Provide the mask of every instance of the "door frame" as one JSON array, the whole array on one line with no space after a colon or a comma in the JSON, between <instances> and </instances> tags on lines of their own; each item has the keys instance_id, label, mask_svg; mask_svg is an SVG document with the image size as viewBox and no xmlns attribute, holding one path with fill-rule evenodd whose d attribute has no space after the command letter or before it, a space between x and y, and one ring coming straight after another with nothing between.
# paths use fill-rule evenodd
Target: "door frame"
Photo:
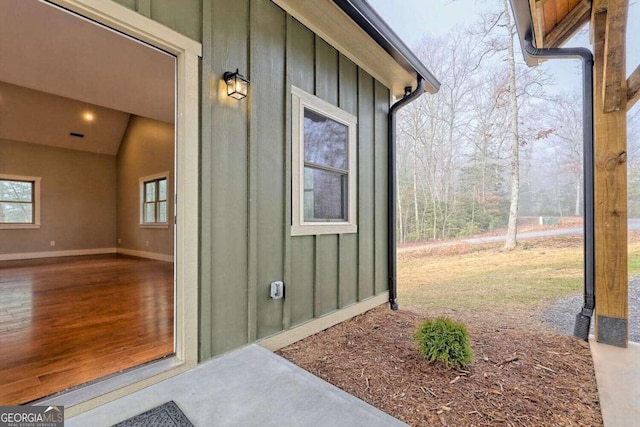
<instances>
[{"instance_id":1,"label":"door frame","mask_svg":"<svg viewBox=\"0 0 640 427\"><path fill-rule=\"evenodd\" d=\"M67 406L66 415L72 416L136 391L196 366L198 358L198 321L199 235L198 231L199 217L199 58L203 55L201 44L111 0L45 0L47 2L61 7L174 55L177 59L176 75L175 184L175 217L176 232L174 260L175 278L175 356L169 360L160 361L157 368L142 367L138 372L127 372L102 381L102 387L87 386L85 394L80 389L68 394L75 394L66 398L64 394L51 400Z\"/></svg>"}]
</instances>

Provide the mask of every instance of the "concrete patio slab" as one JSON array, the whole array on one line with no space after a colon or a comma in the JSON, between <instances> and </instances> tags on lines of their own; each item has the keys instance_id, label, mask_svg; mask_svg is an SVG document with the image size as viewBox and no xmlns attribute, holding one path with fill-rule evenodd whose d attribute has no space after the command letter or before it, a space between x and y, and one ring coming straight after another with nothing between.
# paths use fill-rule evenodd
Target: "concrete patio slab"
<instances>
[{"instance_id":1,"label":"concrete patio slab","mask_svg":"<svg viewBox=\"0 0 640 427\"><path fill-rule=\"evenodd\" d=\"M597 343L592 335L589 341L593 359L601 408L605 427L625 427L638 425L640 418L640 344L630 342L628 348L623 348Z\"/></svg>"},{"instance_id":2,"label":"concrete patio slab","mask_svg":"<svg viewBox=\"0 0 640 427\"><path fill-rule=\"evenodd\" d=\"M349 426L384 427L407 426L405 424L357 398L335 387L269 351L254 344L200 365L192 370L67 420L66 427L110 426L171 400L175 402L196 427L238 427L329 426L334 427Z\"/></svg>"}]
</instances>

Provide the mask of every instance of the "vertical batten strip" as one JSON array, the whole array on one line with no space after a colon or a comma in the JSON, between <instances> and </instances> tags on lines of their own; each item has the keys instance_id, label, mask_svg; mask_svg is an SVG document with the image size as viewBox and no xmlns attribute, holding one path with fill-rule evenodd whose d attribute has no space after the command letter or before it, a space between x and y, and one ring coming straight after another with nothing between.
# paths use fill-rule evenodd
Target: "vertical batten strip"
<instances>
[{"instance_id":1,"label":"vertical batten strip","mask_svg":"<svg viewBox=\"0 0 640 427\"><path fill-rule=\"evenodd\" d=\"M339 274L338 281L338 307L343 308L356 302L357 298L358 276L358 234L339 234L338 251ZM338 86L339 100L339 107L358 118L358 67L344 55L339 54L338 68L339 72ZM356 174L356 184L352 191L356 193L354 200L358 201L358 188L357 179L359 158L356 154L356 170L352 172ZM356 140L352 142L355 146L355 151L357 154L359 144L357 126L356 128ZM356 202L356 217L360 203Z\"/></svg>"},{"instance_id":2,"label":"vertical batten strip","mask_svg":"<svg viewBox=\"0 0 640 427\"><path fill-rule=\"evenodd\" d=\"M344 250L342 246L344 242L344 234L337 234L336 247L335 253L337 266L336 287L336 309L340 309L344 306L344 302L342 299L342 294L341 290L345 286L344 281L344 269L345 263L342 257ZM342 68L340 65L340 53L336 52L336 87L337 105L344 110L344 104L343 106L344 98L340 90L342 87ZM354 191L351 188L347 191Z\"/></svg>"},{"instance_id":3,"label":"vertical batten strip","mask_svg":"<svg viewBox=\"0 0 640 427\"><path fill-rule=\"evenodd\" d=\"M287 287L285 298L289 300L291 311L291 325L297 325L311 320L314 316L315 283L315 236L297 236L291 238L291 280ZM309 93L315 93L315 35L292 17L288 15L287 36L288 42L286 56L287 74L291 85L299 88ZM291 87L287 87L288 120L291 121ZM292 164L288 163L287 168L293 168ZM288 139L288 143L292 144L292 139Z\"/></svg>"},{"instance_id":4,"label":"vertical batten strip","mask_svg":"<svg viewBox=\"0 0 640 427\"><path fill-rule=\"evenodd\" d=\"M256 278L255 287L257 315L257 339L277 333L282 330L283 317L283 299L270 299L269 292L269 283L283 280L283 258L285 226L285 218L283 209L285 168L284 161L285 136L283 130L285 121L282 114L284 109L285 39L285 13L271 1L251 1L252 13L251 72L252 86L252 100L251 107L256 121L251 126L256 129L255 142L256 163L252 170L255 174L256 234Z\"/></svg>"},{"instance_id":5,"label":"vertical batten strip","mask_svg":"<svg viewBox=\"0 0 640 427\"><path fill-rule=\"evenodd\" d=\"M208 126L209 137L201 142L203 152L208 145L211 155L202 158L203 182L202 200L209 198L208 210L202 209L203 222L208 220L211 230L202 246L201 259L209 263L209 281L201 281L201 288L211 287L210 307L204 307L209 311L211 334L209 338L212 356L218 355L248 343L249 302L247 288L249 268L248 263L248 182L248 153L249 147L248 98L240 102L226 96L226 89L222 80L223 72L238 68L246 74L248 70L248 41L247 30L249 1L237 1L233 20L217 12L217 1L211 5L211 38L206 58L211 64L210 74L203 77L203 84L209 87L210 97L203 100L202 119Z\"/></svg>"},{"instance_id":6,"label":"vertical batten strip","mask_svg":"<svg viewBox=\"0 0 640 427\"><path fill-rule=\"evenodd\" d=\"M319 251L318 250L318 237L322 236L313 236L314 245L313 246L313 272L314 276L313 287L313 318L319 317L321 312L320 302L319 287L320 280L319 275L319 270L318 266L320 262L318 258Z\"/></svg>"},{"instance_id":7,"label":"vertical batten strip","mask_svg":"<svg viewBox=\"0 0 640 427\"><path fill-rule=\"evenodd\" d=\"M283 131L284 139L284 154L283 158L284 170L284 184L283 188L285 200L283 206L284 225L283 272L283 279L285 286L285 297L283 303L282 324L283 330L289 329L291 325L291 299L286 295L291 279L291 206L292 202L291 197L292 162L291 155L292 150L291 147L292 136L291 131L291 83L288 71L288 53L290 49L289 24L291 18L287 14L284 24L285 49L284 58L284 82L283 101L284 127Z\"/></svg>"},{"instance_id":8,"label":"vertical batten strip","mask_svg":"<svg viewBox=\"0 0 640 427\"><path fill-rule=\"evenodd\" d=\"M137 12L149 18L152 18L151 13L151 0L137 0L136 3L136 8Z\"/></svg>"},{"instance_id":9,"label":"vertical batten strip","mask_svg":"<svg viewBox=\"0 0 640 427\"><path fill-rule=\"evenodd\" d=\"M374 163L375 177L375 194L374 198L375 214L374 218L375 228L374 236L375 246L375 283L373 291L375 296L388 289L387 260L387 221L388 217L387 206L388 191L387 186L388 146L387 142L388 134L387 130L389 102L389 90L379 82L375 81L374 93L375 101L374 117L375 123L375 159Z\"/></svg>"},{"instance_id":10,"label":"vertical batten strip","mask_svg":"<svg viewBox=\"0 0 640 427\"><path fill-rule=\"evenodd\" d=\"M363 70L359 68L358 89L359 94L358 107L359 112L358 131L359 138L358 155L359 160L358 171L359 192L358 199L358 283L357 300L361 301L373 296L374 282L374 181L375 174L374 169L374 96L374 79Z\"/></svg>"},{"instance_id":11,"label":"vertical batten strip","mask_svg":"<svg viewBox=\"0 0 640 427\"><path fill-rule=\"evenodd\" d=\"M338 309L338 272L339 268L337 255L338 245L338 236L334 234L316 235L316 259L317 279L316 283L319 313L316 315L323 315ZM339 94L338 87L338 51L316 35L316 96L325 101L337 106Z\"/></svg>"},{"instance_id":12,"label":"vertical batten strip","mask_svg":"<svg viewBox=\"0 0 640 427\"><path fill-rule=\"evenodd\" d=\"M257 315L257 275L257 142L258 136L257 124L257 110L254 105L254 87L252 87L246 100L246 105L249 110L247 123L249 139L247 176L248 186L248 218L247 241L248 246L247 259L248 272L247 279L248 311L248 339L250 343L256 340L258 324ZM254 62L251 56L254 40L253 36L258 33L254 30L255 23L254 16L255 2L248 0L249 8L247 24L248 39L247 48L247 65L249 70L248 75L249 80L253 79Z\"/></svg>"},{"instance_id":13,"label":"vertical batten strip","mask_svg":"<svg viewBox=\"0 0 640 427\"><path fill-rule=\"evenodd\" d=\"M342 291L348 284L344 283L346 279L344 271L346 262L343 259L343 255L345 252L344 244L345 244L345 234L339 234L338 236L337 249L336 254L338 266L338 275L337 280L338 280L336 289L337 293L337 301L338 309L342 309L345 305L345 301L343 297Z\"/></svg>"}]
</instances>

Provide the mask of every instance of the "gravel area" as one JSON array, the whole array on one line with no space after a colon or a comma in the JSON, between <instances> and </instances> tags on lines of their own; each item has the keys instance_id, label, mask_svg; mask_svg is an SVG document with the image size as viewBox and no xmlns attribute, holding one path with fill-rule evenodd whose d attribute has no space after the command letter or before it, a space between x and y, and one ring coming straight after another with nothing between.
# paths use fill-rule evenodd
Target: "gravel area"
<instances>
[{"instance_id":1,"label":"gravel area","mask_svg":"<svg viewBox=\"0 0 640 427\"><path fill-rule=\"evenodd\" d=\"M560 332L568 335L572 335L574 330L576 315L580 312L583 301L582 295L559 298L547 308L542 314L543 320L551 325ZM640 275L630 277L629 282L629 340L635 342L640 342ZM591 334L594 334L594 323L592 320L591 325Z\"/></svg>"}]
</instances>

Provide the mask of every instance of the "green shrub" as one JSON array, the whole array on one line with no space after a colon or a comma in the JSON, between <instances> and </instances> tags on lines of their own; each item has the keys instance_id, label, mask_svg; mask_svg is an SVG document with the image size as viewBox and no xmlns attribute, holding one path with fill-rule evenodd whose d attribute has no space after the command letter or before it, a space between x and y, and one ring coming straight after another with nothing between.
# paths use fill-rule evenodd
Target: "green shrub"
<instances>
[{"instance_id":1,"label":"green shrub","mask_svg":"<svg viewBox=\"0 0 640 427\"><path fill-rule=\"evenodd\" d=\"M417 344L419 352L430 362L435 361L439 361L443 363L447 369L454 368L463 368L471 362L473 357L473 353L470 344L470 336L464 324L442 317L431 319L422 322L414 334L413 337Z\"/></svg>"}]
</instances>

